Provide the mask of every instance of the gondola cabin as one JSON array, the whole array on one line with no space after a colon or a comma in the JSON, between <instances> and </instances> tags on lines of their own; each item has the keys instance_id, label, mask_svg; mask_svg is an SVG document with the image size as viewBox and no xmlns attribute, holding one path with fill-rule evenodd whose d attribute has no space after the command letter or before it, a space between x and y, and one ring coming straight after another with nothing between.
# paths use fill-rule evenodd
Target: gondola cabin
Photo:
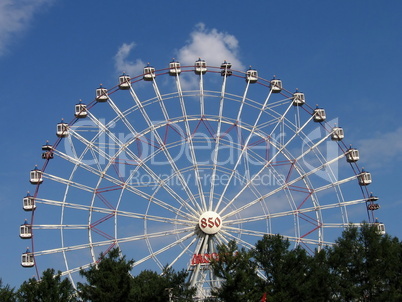
<instances>
[{"instance_id":1,"label":"gondola cabin","mask_svg":"<svg viewBox=\"0 0 402 302\"><path fill-rule=\"evenodd\" d=\"M270 88L273 94L274 93L280 93L282 90L282 81L280 79L276 79L275 76L270 82Z\"/></svg>"},{"instance_id":2,"label":"gondola cabin","mask_svg":"<svg viewBox=\"0 0 402 302\"><path fill-rule=\"evenodd\" d=\"M42 151L45 151L43 152L42 153L42 159L52 159L53 157L53 149L52 145L50 145L47 141L45 145L42 145Z\"/></svg>"},{"instance_id":3,"label":"gondola cabin","mask_svg":"<svg viewBox=\"0 0 402 302\"><path fill-rule=\"evenodd\" d=\"M356 162L359 160L359 151L357 149L353 148L349 148L345 154L347 162L351 163Z\"/></svg>"},{"instance_id":4,"label":"gondola cabin","mask_svg":"<svg viewBox=\"0 0 402 302\"><path fill-rule=\"evenodd\" d=\"M326 117L326 114L324 109L322 108L316 108L315 110L314 108L313 118L314 122L321 122L325 121Z\"/></svg>"},{"instance_id":5,"label":"gondola cabin","mask_svg":"<svg viewBox=\"0 0 402 302\"><path fill-rule=\"evenodd\" d=\"M195 68L194 70L196 75L205 74L207 72L206 61L199 58L195 63Z\"/></svg>"},{"instance_id":6,"label":"gondola cabin","mask_svg":"<svg viewBox=\"0 0 402 302\"><path fill-rule=\"evenodd\" d=\"M384 235L386 234L385 228L385 224L381 223L380 223L376 221L376 222L372 224L376 227L376 228L379 234Z\"/></svg>"},{"instance_id":7,"label":"gondola cabin","mask_svg":"<svg viewBox=\"0 0 402 302\"><path fill-rule=\"evenodd\" d=\"M86 104L84 104L80 102L81 103L76 104L75 107L75 112L74 114L76 118L85 118L87 115Z\"/></svg>"},{"instance_id":8,"label":"gondola cabin","mask_svg":"<svg viewBox=\"0 0 402 302\"><path fill-rule=\"evenodd\" d=\"M151 66L148 64L145 68L144 66L144 70L143 79L146 81L152 81L155 77L155 68Z\"/></svg>"},{"instance_id":9,"label":"gondola cabin","mask_svg":"<svg viewBox=\"0 0 402 302\"><path fill-rule=\"evenodd\" d=\"M358 176L357 174L358 181L361 186L366 186L372 183L372 178L370 173L363 170Z\"/></svg>"},{"instance_id":10,"label":"gondola cabin","mask_svg":"<svg viewBox=\"0 0 402 302\"><path fill-rule=\"evenodd\" d=\"M35 265L34 258L33 254L27 248L26 252L21 255L21 266L24 267L33 267Z\"/></svg>"},{"instance_id":11,"label":"gondola cabin","mask_svg":"<svg viewBox=\"0 0 402 302\"><path fill-rule=\"evenodd\" d=\"M34 169L30 171L30 183L33 184L39 184L43 182L42 175L42 171L35 167Z\"/></svg>"},{"instance_id":12,"label":"gondola cabin","mask_svg":"<svg viewBox=\"0 0 402 302\"><path fill-rule=\"evenodd\" d=\"M367 209L371 211L374 211L380 209L380 205L376 203L371 203L367 205Z\"/></svg>"},{"instance_id":13,"label":"gondola cabin","mask_svg":"<svg viewBox=\"0 0 402 302\"><path fill-rule=\"evenodd\" d=\"M53 159L54 157L54 155L52 151L46 151L41 153L43 154L41 155L42 159L47 160Z\"/></svg>"},{"instance_id":14,"label":"gondola cabin","mask_svg":"<svg viewBox=\"0 0 402 302\"><path fill-rule=\"evenodd\" d=\"M27 193L27 194L23 199L23 210L28 211L32 211L36 209L36 206L34 201L34 197Z\"/></svg>"},{"instance_id":15,"label":"gondola cabin","mask_svg":"<svg viewBox=\"0 0 402 302\"><path fill-rule=\"evenodd\" d=\"M334 127L332 130L331 136L331 140L336 141L341 141L344 137L344 132L343 128L339 127Z\"/></svg>"},{"instance_id":16,"label":"gondola cabin","mask_svg":"<svg viewBox=\"0 0 402 302\"><path fill-rule=\"evenodd\" d=\"M305 104L305 97L304 93L296 91L293 95L292 102L293 100L293 106L301 106Z\"/></svg>"},{"instance_id":17,"label":"gondola cabin","mask_svg":"<svg viewBox=\"0 0 402 302\"><path fill-rule=\"evenodd\" d=\"M258 74L257 70L253 69L250 66L249 70L246 71L246 81L250 83L256 83L258 80Z\"/></svg>"},{"instance_id":18,"label":"gondola cabin","mask_svg":"<svg viewBox=\"0 0 402 302\"><path fill-rule=\"evenodd\" d=\"M23 223L20 227L20 238L24 239L28 239L32 238L32 225L28 224L26 220L25 219L24 225Z\"/></svg>"},{"instance_id":19,"label":"gondola cabin","mask_svg":"<svg viewBox=\"0 0 402 302\"><path fill-rule=\"evenodd\" d=\"M108 99L109 98L107 92L108 94L108 90L100 85L100 87L96 89L96 101L99 102L106 102Z\"/></svg>"},{"instance_id":20,"label":"gondola cabin","mask_svg":"<svg viewBox=\"0 0 402 302\"><path fill-rule=\"evenodd\" d=\"M57 124L56 129L56 135L61 138L69 136L68 135L68 124L61 121L61 122Z\"/></svg>"},{"instance_id":21,"label":"gondola cabin","mask_svg":"<svg viewBox=\"0 0 402 302\"><path fill-rule=\"evenodd\" d=\"M224 76L231 76L232 74L232 69L231 71L232 64L227 62L226 59L221 65L220 67L221 71L221 75Z\"/></svg>"},{"instance_id":22,"label":"gondola cabin","mask_svg":"<svg viewBox=\"0 0 402 302\"><path fill-rule=\"evenodd\" d=\"M130 76L123 73L119 78L119 88L123 90L127 90L130 89L131 84L130 81Z\"/></svg>"},{"instance_id":23,"label":"gondola cabin","mask_svg":"<svg viewBox=\"0 0 402 302\"><path fill-rule=\"evenodd\" d=\"M173 61L169 63L169 75L173 76L178 75L181 73L181 67L180 63L174 60Z\"/></svg>"}]
</instances>

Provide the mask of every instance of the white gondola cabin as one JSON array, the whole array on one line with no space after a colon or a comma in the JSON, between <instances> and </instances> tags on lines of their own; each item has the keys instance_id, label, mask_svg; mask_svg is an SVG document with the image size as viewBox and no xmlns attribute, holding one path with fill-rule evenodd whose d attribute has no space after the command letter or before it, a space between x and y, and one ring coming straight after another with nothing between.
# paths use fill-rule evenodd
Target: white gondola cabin
<instances>
[{"instance_id":1,"label":"white gondola cabin","mask_svg":"<svg viewBox=\"0 0 402 302\"><path fill-rule=\"evenodd\" d=\"M321 122L325 121L326 117L326 114L324 109L322 108L318 108L318 106L315 110L314 108L313 118L314 122Z\"/></svg>"},{"instance_id":2,"label":"white gondola cabin","mask_svg":"<svg viewBox=\"0 0 402 302\"><path fill-rule=\"evenodd\" d=\"M195 62L195 68L194 70L197 75L204 74L207 72L206 62L200 58Z\"/></svg>"},{"instance_id":3,"label":"white gondola cabin","mask_svg":"<svg viewBox=\"0 0 402 302\"><path fill-rule=\"evenodd\" d=\"M80 101L79 103L75 105L75 111L74 113L75 117L80 118L85 118L87 115L86 104L84 104Z\"/></svg>"},{"instance_id":4,"label":"white gondola cabin","mask_svg":"<svg viewBox=\"0 0 402 302\"><path fill-rule=\"evenodd\" d=\"M100 86L100 87L96 89L96 101L99 102L106 102L109 98L107 92L108 94L108 90L101 85Z\"/></svg>"},{"instance_id":5,"label":"white gondola cabin","mask_svg":"<svg viewBox=\"0 0 402 302\"><path fill-rule=\"evenodd\" d=\"M130 76L123 73L119 78L119 88L123 90L127 90L130 89L131 84L130 80Z\"/></svg>"},{"instance_id":6,"label":"white gondola cabin","mask_svg":"<svg viewBox=\"0 0 402 302\"><path fill-rule=\"evenodd\" d=\"M169 75L173 76L178 75L181 73L181 67L180 63L174 60L169 63Z\"/></svg>"},{"instance_id":7,"label":"white gondola cabin","mask_svg":"<svg viewBox=\"0 0 402 302\"><path fill-rule=\"evenodd\" d=\"M304 93L297 91L293 94L293 99L292 97L293 102L293 106L301 106L305 104L305 97Z\"/></svg>"},{"instance_id":8,"label":"white gondola cabin","mask_svg":"<svg viewBox=\"0 0 402 302\"><path fill-rule=\"evenodd\" d=\"M43 182L42 175L42 171L35 167L34 169L30 171L30 183L33 184L39 184Z\"/></svg>"},{"instance_id":9,"label":"white gondola cabin","mask_svg":"<svg viewBox=\"0 0 402 302\"><path fill-rule=\"evenodd\" d=\"M376 228L379 234L384 235L385 235L386 231L385 230L385 224L379 222L377 218L376 220L373 224Z\"/></svg>"},{"instance_id":10,"label":"white gondola cabin","mask_svg":"<svg viewBox=\"0 0 402 302\"><path fill-rule=\"evenodd\" d=\"M370 173L363 170L362 171L358 176L357 174L358 181L361 186L366 186L372 183L372 178Z\"/></svg>"},{"instance_id":11,"label":"white gondola cabin","mask_svg":"<svg viewBox=\"0 0 402 302\"><path fill-rule=\"evenodd\" d=\"M34 202L34 197L27 193L27 194L23 199L23 209L26 211L32 211L36 209L35 200Z\"/></svg>"},{"instance_id":12,"label":"white gondola cabin","mask_svg":"<svg viewBox=\"0 0 402 302\"><path fill-rule=\"evenodd\" d=\"M227 62L226 59L221 65L220 67L221 71L221 75L224 76L231 76L232 74L232 69L231 71L232 64Z\"/></svg>"},{"instance_id":13,"label":"white gondola cabin","mask_svg":"<svg viewBox=\"0 0 402 302\"><path fill-rule=\"evenodd\" d=\"M280 79L276 79L275 76L270 82L270 88L273 94L274 93L280 93L282 90L282 81Z\"/></svg>"},{"instance_id":14,"label":"white gondola cabin","mask_svg":"<svg viewBox=\"0 0 402 302\"><path fill-rule=\"evenodd\" d=\"M347 162L351 163L356 162L359 160L359 151L357 149L353 148L349 148L345 154Z\"/></svg>"},{"instance_id":15,"label":"white gondola cabin","mask_svg":"<svg viewBox=\"0 0 402 302\"><path fill-rule=\"evenodd\" d=\"M32 254L28 248L26 251L26 252L21 255L21 266L26 267L33 267L35 265L33 253Z\"/></svg>"},{"instance_id":16,"label":"white gondola cabin","mask_svg":"<svg viewBox=\"0 0 402 302\"><path fill-rule=\"evenodd\" d=\"M152 81L155 77L155 68L151 66L148 64L145 68L144 66L144 70L143 79L146 81Z\"/></svg>"},{"instance_id":17,"label":"white gondola cabin","mask_svg":"<svg viewBox=\"0 0 402 302\"><path fill-rule=\"evenodd\" d=\"M68 124L63 122L63 119L61 122L57 124L56 129L56 135L61 138L69 136L68 135Z\"/></svg>"},{"instance_id":18,"label":"white gondola cabin","mask_svg":"<svg viewBox=\"0 0 402 302\"><path fill-rule=\"evenodd\" d=\"M23 223L20 227L20 238L24 239L28 239L32 238L32 225L28 224L27 220L25 220L24 225Z\"/></svg>"},{"instance_id":19,"label":"white gondola cabin","mask_svg":"<svg viewBox=\"0 0 402 302\"><path fill-rule=\"evenodd\" d=\"M253 69L250 67L246 72L246 81L250 83L256 83L258 80L258 74L257 70Z\"/></svg>"},{"instance_id":20,"label":"white gondola cabin","mask_svg":"<svg viewBox=\"0 0 402 302\"><path fill-rule=\"evenodd\" d=\"M344 132L343 128L339 127L333 127L331 135L331 140L336 141L341 141L344 137Z\"/></svg>"}]
</instances>

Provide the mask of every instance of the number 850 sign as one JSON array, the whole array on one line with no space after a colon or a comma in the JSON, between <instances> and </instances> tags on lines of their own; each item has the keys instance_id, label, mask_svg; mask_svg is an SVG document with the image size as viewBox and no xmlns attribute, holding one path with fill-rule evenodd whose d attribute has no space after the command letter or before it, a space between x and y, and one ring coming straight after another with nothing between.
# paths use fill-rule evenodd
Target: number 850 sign
<instances>
[{"instance_id":1,"label":"number 850 sign","mask_svg":"<svg viewBox=\"0 0 402 302\"><path fill-rule=\"evenodd\" d=\"M215 212L211 211L207 211L200 216L199 221L199 226L201 230L205 233L210 235L215 234L221 229L222 225L222 220L220 216L220 215Z\"/></svg>"}]
</instances>

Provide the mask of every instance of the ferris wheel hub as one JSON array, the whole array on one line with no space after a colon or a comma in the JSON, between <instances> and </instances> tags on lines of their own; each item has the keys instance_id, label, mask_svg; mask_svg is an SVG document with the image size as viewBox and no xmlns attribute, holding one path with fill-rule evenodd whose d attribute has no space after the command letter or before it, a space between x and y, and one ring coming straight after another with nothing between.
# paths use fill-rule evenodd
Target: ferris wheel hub
<instances>
[{"instance_id":1,"label":"ferris wheel hub","mask_svg":"<svg viewBox=\"0 0 402 302\"><path fill-rule=\"evenodd\" d=\"M199 221L199 226L202 231L206 234L211 235L218 233L221 230L222 226L222 220L219 214L213 211L206 211L200 216Z\"/></svg>"}]
</instances>

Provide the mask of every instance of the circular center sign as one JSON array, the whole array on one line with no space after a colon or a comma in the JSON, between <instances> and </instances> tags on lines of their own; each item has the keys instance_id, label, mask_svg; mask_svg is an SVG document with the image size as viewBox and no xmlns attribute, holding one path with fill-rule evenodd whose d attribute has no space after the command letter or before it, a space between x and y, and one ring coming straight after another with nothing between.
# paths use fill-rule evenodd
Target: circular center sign
<instances>
[{"instance_id":1,"label":"circular center sign","mask_svg":"<svg viewBox=\"0 0 402 302\"><path fill-rule=\"evenodd\" d=\"M200 216L199 221L199 226L201 230L205 233L210 235L215 234L221 229L222 225L222 219L221 219L220 215L213 211L207 211Z\"/></svg>"}]
</instances>

